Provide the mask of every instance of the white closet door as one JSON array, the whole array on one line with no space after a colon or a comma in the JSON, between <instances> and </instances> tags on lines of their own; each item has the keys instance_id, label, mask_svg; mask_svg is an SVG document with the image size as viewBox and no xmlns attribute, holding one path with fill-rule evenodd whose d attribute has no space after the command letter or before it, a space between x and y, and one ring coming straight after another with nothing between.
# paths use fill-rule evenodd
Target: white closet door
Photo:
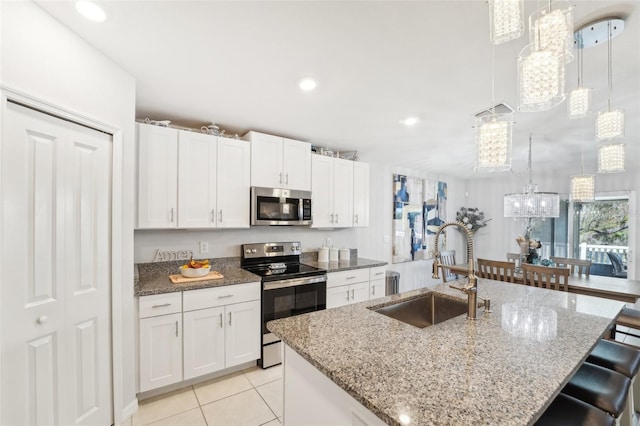
<instances>
[{"instance_id":1,"label":"white closet door","mask_svg":"<svg viewBox=\"0 0 640 426\"><path fill-rule=\"evenodd\" d=\"M2 147L2 256L1 281L2 409L0 424L61 425L68 424L107 425L112 423L110 324L110 294L111 136L64 121L9 102L4 119Z\"/></svg>"}]
</instances>

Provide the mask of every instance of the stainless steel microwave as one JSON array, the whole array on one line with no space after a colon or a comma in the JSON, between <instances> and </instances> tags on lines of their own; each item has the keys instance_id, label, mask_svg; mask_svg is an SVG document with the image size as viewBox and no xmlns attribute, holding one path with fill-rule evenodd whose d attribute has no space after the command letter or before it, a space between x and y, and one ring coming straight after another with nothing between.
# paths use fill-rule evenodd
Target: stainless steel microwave
<instances>
[{"instance_id":1,"label":"stainless steel microwave","mask_svg":"<svg viewBox=\"0 0 640 426\"><path fill-rule=\"evenodd\" d=\"M311 191L305 191L273 188L251 187L251 225L309 225L312 223L311 209Z\"/></svg>"}]
</instances>

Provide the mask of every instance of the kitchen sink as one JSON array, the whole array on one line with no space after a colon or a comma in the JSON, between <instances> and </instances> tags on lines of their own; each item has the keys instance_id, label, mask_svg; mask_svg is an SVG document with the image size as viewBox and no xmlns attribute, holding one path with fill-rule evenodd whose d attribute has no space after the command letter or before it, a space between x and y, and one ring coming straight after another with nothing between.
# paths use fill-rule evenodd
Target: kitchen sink
<instances>
[{"instance_id":1,"label":"kitchen sink","mask_svg":"<svg viewBox=\"0 0 640 426\"><path fill-rule=\"evenodd\" d=\"M420 328L423 328L437 324L457 316L467 313L467 301L455 299L435 293L428 293L423 296L378 308L372 309L376 312Z\"/></svg>"}]
</instances>

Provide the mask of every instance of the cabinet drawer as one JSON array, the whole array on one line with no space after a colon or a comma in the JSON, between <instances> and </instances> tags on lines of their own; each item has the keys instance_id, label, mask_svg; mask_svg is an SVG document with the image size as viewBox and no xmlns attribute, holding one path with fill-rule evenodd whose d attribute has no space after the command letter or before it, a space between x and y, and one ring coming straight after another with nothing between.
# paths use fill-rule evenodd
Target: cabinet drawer
<instances>
[{"instance_id":1,"label":"cabinet drawer","mask_svg":"<svg viewBox=\"0 0 640 426\"><path fill-rule=\"evenodd\" d=\"M139 299L139 318L143 318L169 314L178 313L182 311L182 292L175 292L173 293L169 293L146 296L141 296Z\"/></svg>"},{"instance_id":2,"label":"cabinet drawer","mask_svg":"<svg viewBox=\"0 0 640 426\"><path fill-rule=\"evenodd\" d=\"M218 287L187 291L184 292L184 312L213 307L226 305L255 300L260 300L261 296L260 291L260 282L241 284Z\"/></svg>"},{"instance_id":3,"label":"cabinet drawer","mask_svg":"<svg viewBox=\"0 0 640 426\"><path fill-rule=\"evenodd\" d=\"M381 279L385 279L386 270L386 266L382 266L378 267L374 267L370 268L370 275L369 277L370 281Z\"/></svg>"},{"instance_id":4,"label":"cabinet drawer","mask_svg":"<svg viewBox=\"0 0 640 426\"><path fill-rule=\"evenodd\" d=\"M365 268L359 269L345 271L335 272L327 274L327 287L333 287L348 284L356 283L360 282L369 281L369 268Z\"/></svg>"}]
</instances>

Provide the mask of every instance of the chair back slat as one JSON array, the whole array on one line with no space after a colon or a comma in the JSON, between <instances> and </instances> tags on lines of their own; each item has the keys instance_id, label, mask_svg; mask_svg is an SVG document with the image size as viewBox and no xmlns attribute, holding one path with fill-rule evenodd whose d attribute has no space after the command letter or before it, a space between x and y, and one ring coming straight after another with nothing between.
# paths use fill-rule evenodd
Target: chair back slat
<instances>
[{"instance_id":1,"label":"chair back slat","mask_svg":"<svg viewBox=\"0 0 640 426\"><path fill-rule=\"evenodd\" d=\"M514 274L516 265L514 262L483 259L478 258L478 270L479 277L494 280L515 283L515 276Z\"/></svg>"},{"instance_id":2,"label":"chair back slat","mask_svg":"<svg viewBox=\"0 0 640 426\"><path fill-rule=\"evenodd\" d=\"M518 263L519 262L521 258L521 254L519 253L507 253L506 255L507 261Z\"/></svg>"},{"instance_id":3,"label":"chair back slat","mask_svg":"<svg viewBox=\"0 0 640 426\"><path fill-rule=\"evenodd\" d=\"M584 276L588 278L590 274L591 263L592 264L591 260L556 257L553 256L549 258L559 267L567 267L571 270L571 275Z\"/></svg>"},{"instance_id":4,"label":"chair back slat","mask_svg":"<svg viewBox=\"0 0 640 426\"><path fill-rule=\"evenodd\" d=\"M570 274L570 269L563 267L552 267L529 264L523 264L522 267L524 284L536 287L564 291L568 291L568 278Z\"/></svg>"},{"instance_id":5,"label":"chair back slat","mask_svg":"<svg viewBox=\"0 0 640 426\"><path fill-rule=\"evenodd\" d=\"M456 264L455 257L455 250L444 250L440 252L440 264L445 265L451 266ZM451 281L458 279L458 275L447 268L442 267L441 269L443 282Z\"/></svg>"}]
</instances>

